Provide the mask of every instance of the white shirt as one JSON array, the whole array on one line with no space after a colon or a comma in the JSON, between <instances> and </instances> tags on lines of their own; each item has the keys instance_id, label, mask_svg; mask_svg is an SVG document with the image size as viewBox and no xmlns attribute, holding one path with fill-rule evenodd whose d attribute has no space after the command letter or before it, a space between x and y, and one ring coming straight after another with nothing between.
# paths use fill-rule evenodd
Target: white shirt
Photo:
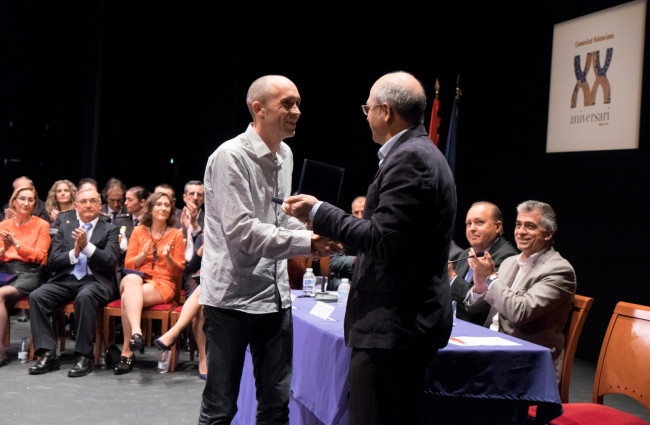
<instances>
[{"instance_id":1,"label":"white shirt","mask_svg":"<svg viewBox=\"0 0 650 425\"><path fill-rule=\"evenodd\" d=\"M250 313L269 313L290 307L291 301L286 259L298 256L308 256L311 252L311 232L298 220L285 214L280 206L271 201L271 197L285 198L290 196L293 167L293 157L289 146L282 142L275 157L250 124L245 132L221 145L208 159L204 180L205 204L204 233L204 252L201 268L201 290L199 302L211 306L238 310Z\"/></svg>"}]
</instances>

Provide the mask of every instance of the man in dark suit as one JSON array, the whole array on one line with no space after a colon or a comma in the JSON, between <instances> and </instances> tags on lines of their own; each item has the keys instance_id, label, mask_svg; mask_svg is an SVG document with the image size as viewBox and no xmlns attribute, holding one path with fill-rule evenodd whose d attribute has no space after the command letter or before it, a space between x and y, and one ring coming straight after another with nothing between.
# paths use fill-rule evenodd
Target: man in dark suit
<instances>
[{"instance_id":1,"label":"man in dark suit","mask_svg":"<svg viewBox=\"0 0 650 425\"><path fill-rule=\"evenodd\" d=\"M403 72L386 74L374 83L364 110L375 142L383 146L379 150L379 169L368 189L363 218L359 219L330 204L308 195L299 195L287 198L283 206L284 212L304 220L312 219L314 232L337 240L358 253L357 263L354 269L344 325L346 345L353 347L350 365L349 421L351 425L376 424L417 423L427 363L436 351L447 344L452 326L451 298L447 275L447 263L456 209L456 192L453 176L444 157L430 139L423 125L427 97L420 82L410 74Z\"/></svg>"},{"instance_id":2,"label":"man in dark suit","mask_svg":"<svg viewBox=\"0 0 650 425\"><path fill-rule=\"evenodd\" d=\"M117 297L117 286L115 280L115 272L119 257L118 230L112 223L100 218L101 199L99 194L93 187L77 191L75 202L78 218L70 219L62 223L52 241L47 263L51 276L47 282L29 295L31 329L34 340L35 354L40 357L37 363L28 369L28 374L41 374L59 368L59 360L55 352L56 340L49 318L53 311L74 299L76 345L74 350L79 357L72 369L68 371L68 376L73 377L85 376L92 371L93 342L95 319L98 308L105 305Z\"/></svg>"},{"instance_id":3,"label":"man in dark suit","mask_svg":"<svg viewBox=\"0 0 650 425\"><path fill-rule=\"evenodd\" d=\"M102 191L102 196L105 202L102 206L101 211L107 215L114 224L118 214L123 214L127 212L124 203L126 190L126 186L123 182L116 178L110 178Z\"/></svg>"},{"instance_id":4,"label":"man in dark suit","mask_svg":"<svg viewBox=\"0 0 650 425\"><path fill-rule=\"evenodd\" d=\"M473 285L473 269L469 268L468 256L480 253L489 252L497 270L504 259L518 253L515 247L503 237L503 220L501 211L494 203L480 201L473 204L468 211L465 222L466 228L466 237L471 247L462 252L459 257L461 260L455 263L449 263L448 270L448 276L451 287L452 301L456 301L456 317L482 326L487 317L487 311L473 314L468 311L464 303L465 296Z\"/></svg>"}]
</instances>

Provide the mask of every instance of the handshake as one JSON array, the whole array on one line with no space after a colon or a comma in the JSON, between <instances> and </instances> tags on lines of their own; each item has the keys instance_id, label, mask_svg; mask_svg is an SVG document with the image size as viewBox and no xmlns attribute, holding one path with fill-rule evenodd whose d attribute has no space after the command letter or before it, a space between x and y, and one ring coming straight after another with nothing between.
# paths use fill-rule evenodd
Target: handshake
<instances>
[{"instance_id":1,"label":"handshake","mask_svg":"<svg viewBox=\"0 0 650 425\"><path fill-rule=\"evenodd\" d=\"M295 217L305 223L309 222L309 213L313 207L319 201L315 197L307 195L294 195L283 200L282 207L283 211L288 215ZM343 250L343 244L327 237L313 234L311 241L311 255L313 259L321 257L325 257Z\"/></svg>"},{"instance_id":2,"label":"handshake","mask_svg":"<svg viewBox=\"0 0 650 425\"><path fill-rule=\"evenodd\" d=\"M343 250L343 245L339 242L333 240L329 238L315 234L312 234L311 241L311 255L312 259L316 259L320 257L325 257L340 251Z\"/></svg>"}]
</instances>

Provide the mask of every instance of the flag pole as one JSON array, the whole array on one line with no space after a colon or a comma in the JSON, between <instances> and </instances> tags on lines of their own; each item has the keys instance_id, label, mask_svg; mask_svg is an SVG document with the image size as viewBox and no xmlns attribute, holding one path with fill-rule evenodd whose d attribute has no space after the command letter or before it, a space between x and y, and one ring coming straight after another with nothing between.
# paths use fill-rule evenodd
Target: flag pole
<instances>
[{"instance_id":1,"label":"flag pole","mask_svg":"<svg viewBox=\"0 0 650 425\"><path fill-rule=\"evenodd\" d=\"M453 105L447 137L447 142L445 148L445 157L453 174L455 174L456 139L457 135L458 117L458 109L460 97L462 93L459 87L459 82L460 76L458 73L456 90L456 94Z\"/></svg>"},{"instance_id":2,"label":"flag pole","mask_svg":"<svg viewBox=\"0 0 650 425\"><path fill-rule=\"evenodd\" d=\"M438 146L439 138L438 129L440 125L440 119L438 115L439 110L440 106L439 99L439 91L440 87L438 79L436 79L435 86L435 97L433 103L432 111L430 120L429 133L430 138L436 146Z\"/></svg>"}]
</instances>

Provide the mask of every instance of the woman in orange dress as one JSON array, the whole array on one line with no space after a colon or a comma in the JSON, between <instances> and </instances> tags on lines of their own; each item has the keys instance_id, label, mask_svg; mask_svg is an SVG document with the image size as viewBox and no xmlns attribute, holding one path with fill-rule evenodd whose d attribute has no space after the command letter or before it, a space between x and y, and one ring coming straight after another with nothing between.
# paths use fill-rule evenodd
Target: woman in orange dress
<instances>
[{"instance_id":1,"label":"woman in orange dress","mask_svg":"<svg viewBox=\"0 0 650 425\"><path fill-rule=\"evenodd\" d=\"M135 227L129 240L125 261L125 268L145 273L144 278L136 273L127 274L122 280L120 284L122 322L124 341L120 362L114 367L114 374L126 374L132 369L135 358L134 351L144 352L144 342L141 327L141 314L143 308L156 304L167 303L174 299L176 291L176 283L181 277L185 263L185 244L181 230L173 227L175 220L174 207L168 194L160 192L151 194L147 199L141 225Z\"/></svg>"},{"instance_id":2,"label":"woman in orange dress","mask_svg":"<svg viewBox=\"0 0 650 425\"><path fill-rule=\"evenodd\" d=\"M7 284L0 287L0 367L8 363L2 338L5 334L9 319L7 305L11 306L20 298L27 295L43 283L45 279L45 264L50 243L49 228L49 222L33 215L38 197L35 187L30 186L21 186L16 189L10 199L9 206L16 215L0 222L0 272L19 275L16 279Z\"/></svg>"}]
</instances>

